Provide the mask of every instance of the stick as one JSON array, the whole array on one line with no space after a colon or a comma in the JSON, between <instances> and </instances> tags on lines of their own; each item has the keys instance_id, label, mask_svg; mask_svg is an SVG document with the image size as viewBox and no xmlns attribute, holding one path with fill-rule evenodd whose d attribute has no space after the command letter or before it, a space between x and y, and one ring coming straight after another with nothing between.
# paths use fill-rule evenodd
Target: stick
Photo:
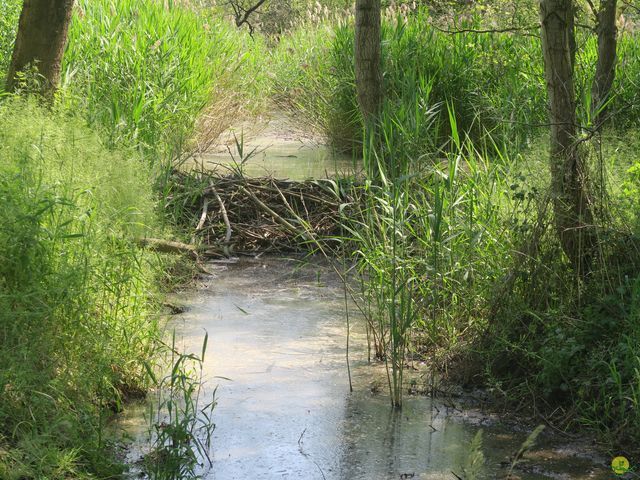
<instances>
[{"instance_id":1,"label":"stick","mask_svg":"<svg viewBox=\"0 0 640 480\"><path fill-rule=\"evenodd\" d=\"M228 216L227 211L223 202L221 198L212 184L210 186L212 192L216 198L219 204L221 211L222 216L226 226L226 233L224 242L227 246L231 240L232 230L231 225Z\"/></svg>"},{"instance_id":2,"label":"stick","mask_svg":"<svg viewBox=\"0 0 640 480\"><path fill-rule=\"evenodd\" d=\"M269 207L265 204L252 193L246 189L242 186L239 186L239 190L247 195L259 206L266 212L270 214L275 220L293 233L300 234L300 231L294 226L286 220L279 215Z\"/></svg>"},{"instance_id":3,"label":"stick","mask_svg":"<svg viewBox=\"0 0 640 480\"><path fill-rule=\"evenodd\" d=\"M140 246L145 247L151 250L163 253L182 254L187 254L198 260L198 255L197 248L195 245L182 243L183 242L172 241L154 238L142 238L137 240L137 242Z\"/></svg>"},{"instance_id":4,"label":"stick","mask_svg":"<svg viewBox=\"0 0 640 480\"><path fill-rule=\"evenodd\" d=\"M209 199L205 198L203 204L203 210L198 224L196 227L196 232L202 229L206 220L208 211L208 200Z\"/></svg>"}]
</instances>

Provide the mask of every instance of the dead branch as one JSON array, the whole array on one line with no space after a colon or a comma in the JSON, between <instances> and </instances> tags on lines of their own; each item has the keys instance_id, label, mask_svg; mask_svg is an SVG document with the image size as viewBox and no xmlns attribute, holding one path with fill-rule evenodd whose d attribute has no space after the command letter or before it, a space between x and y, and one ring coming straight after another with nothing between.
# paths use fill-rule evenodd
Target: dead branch
<instances>
[{"instance_id":1,"label":"dead branch","mask_svg":"<svg viewBox=\"0 0 640 480\"><path fill-rule=\"evenodd\" d=\"M231 0L228 2L234 12L236 26L239 28L245 24L249 27L250 35L253 35L254 29L253 25L249 21L249 17L255 12L264 4L266 0L259 0L252 6L246 8L237 0Z\"/></svg>"}]
</instances>

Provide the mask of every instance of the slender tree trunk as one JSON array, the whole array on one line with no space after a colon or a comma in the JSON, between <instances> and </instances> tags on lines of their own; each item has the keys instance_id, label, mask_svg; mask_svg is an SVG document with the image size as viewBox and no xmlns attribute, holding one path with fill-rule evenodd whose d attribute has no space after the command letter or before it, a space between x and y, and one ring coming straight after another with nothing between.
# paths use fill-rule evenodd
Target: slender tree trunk
<instances>
[{"instance_id":1,"label":"slender tree trunk","mask_svg":"<svg viewBox=\"0 0 640 480\"><path fill-rule=\"evenodd\" d=\"M357 94L359 106L366 124L370 124L377 116L380 110L382 102L382 76L381 53L381 0L356 0L355 56L355 70Z\"/></svg>"},{"instance_id":2,"label":"slender tree trunk","mask_svg":"<svg viewBox=\"0 0 640 480\"><path fill-rule=\"evenodd\" d=\"M550 143L550 155L555 225L564 251L578 272L583 275L589 271L595 240L592 227L593 221L593 214L587 186L587 173L584 159L579 150L577 140L577 126L574 78L575 39L574 34L574 12L572 0L540 0L541 29L551 129Z\"/></svg>"},{"instance_id":3,"label":"slender tree trunk","mask_svg":"<svg viewBox=\"0 0 640 480\"><path fill-rule=\"evenodd\" d=\"M616 20L617 0L601 0L598 15L597 23L598 45L598 57L595 76L593 81L592 90L592 118L593 124L597 127L601 125L606 114L606 109L604 105L607 101L614 82L617 57L617 33Z\"/></svg>"},{"instance_id":4,"label":"slender tree trunk","mask_svg":"<svg viewBox=\"0 0 640 480\"><path fill-rule=\"evenodd\" d=\"M7 79L7 91L14 91L17 86L16 75L30 66L35 67L41 76L40 92L46 97L51 98L59 83L61 71L61 63L67 39L68 28L70 23L74 0L24 0L17 36Z\"/></svg>"}]
</instances>

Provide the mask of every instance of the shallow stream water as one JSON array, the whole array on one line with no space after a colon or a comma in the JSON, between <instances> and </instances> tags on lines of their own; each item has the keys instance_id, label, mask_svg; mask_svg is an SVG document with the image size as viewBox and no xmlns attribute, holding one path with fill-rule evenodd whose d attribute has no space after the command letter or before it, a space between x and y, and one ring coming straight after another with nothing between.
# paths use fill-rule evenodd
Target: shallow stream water
<instances>
[{"instance_id":1,"label":"shallow stream water","mask_svg":"<svg viewBox=\"0 0 640 480\"><path fill-rule=\"evenodd\" d=\"M262 176L270 176L298 181L336 176L337 175L355 175L361 170L361 162L334 150L323 139L298 129L291 119L281 112L273 112L267 118L233 127L223 135L220 144L196 159L195 165L206 170L214 170L224 173L240 159L236 145L236 140L242 143L245 156L252 153L242 167L244 174L251 177Z\"/></svg>"},{"instance_id":2,"label":"shallow stream water","mask_svg":"<svg viewBox=\"0 0 640 480\"><path fill-rule=\"evenodd\" d=\"M205 329L210 337L204 366L207 391L218 385L211 467L206 473L205 479L292 479L377 480L406 478L425 479L455 479L462 471L472 438L480 427L484 432L483 452L486 458L483 478L505 478L508 460L527 436L527 427L502 425L494 416L474 410L463 411L426 397L406 395L403 410L391 409L378 368L367 364L363 325L355 318L352 328L350 359L355 390L350 394L345 355L346 331L343 292L340 282L326 265L276 258L242 260L228 265L211 265L218 271L196 290L178 299L188 310L171 321L184 351L200 352ZM544 433L539 444L514 472L520 479L602 479L615 478L606 467L607 459L596 457L588 448ZM136 440L129 450L128 461L135 462L144 449L145 429L141 411L132 408L118 422Z\"/></svg>"}]
</instances>

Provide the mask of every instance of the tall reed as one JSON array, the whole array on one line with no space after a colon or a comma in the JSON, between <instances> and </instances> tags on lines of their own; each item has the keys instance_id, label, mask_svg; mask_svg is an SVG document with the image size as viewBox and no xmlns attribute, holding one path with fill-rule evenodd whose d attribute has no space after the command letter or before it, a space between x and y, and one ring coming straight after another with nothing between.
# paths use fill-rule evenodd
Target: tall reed
<instances>
[{"instance_id":1,"label":"tall reed","mask_svg":"<svg viewBox=\"0 0 640 480\"><path fill-rule=\"evenodd\" d=\"M258 98L252 86L262 78L258 62L260 43L251 40L226 21L211 17L205 10L197 11L178 3L147 0L82 0L76 9L69 35L69 46L66 53L63 77L64 97L70 107L84 111L91 123L105 131L111 146L135 146L154 161L160 158L170 159L195 146L191 143L197 127L204 128L204 133L214 137L233 120L234 114L247 103L247 97ZM207 133L207 126L215 128Z\"/></svg>"},{"instance_id":2,"label":"tall reed","mask_svg":"<svg viewBox=\"0 0 640 480\"><path fill-rule=\"evenodd\" d=\"M438 111L420 109L420 99L414 109L397 109L393 102L386 101L376 132L368 137L364 150L364 163L369 177L363 187L355 187L353 204L344 209L343 226L359 266L358 270L362 284L362 311L366 312L376 357L387 365L391 401L394 406L402 405L404 365L412 354L412 336L419 331L423 341L434 345L453 344L461 340L461 332L473 321L480 322L492 282L504 267L510 239L500 228L505 208L511 205L504 173L511 166L505 156L501 161L487 162L488 152L479 152L470 141L460 136L452 107L443 107L449 117L452 145L438 154L416 155L415 126L435 124ZM420 138L420 145L428 145L429 139ZM431 140L435 145L437 133L435 129Z\"/></svg>"},{"instance_id":3,"label":"tall reed","mask_svg":"<svg viewBox=\"0 0 640 480\"><path fill-rule=\"evenodd\" d=\"M203 380L203 365L208 343L208 334L205 334L200 354L179 352L176 342L176 334L174 330L170 344L163 344L163 351L169 354L168 364L169 373L158 378L154 372L154 368L147 364L147 372L152 379L156 393L154 402L149 404L148 418L151 426L150 439L153 444L153 451L145 457L145 469L153 480L187 480L201 478L201 473L211 466L210 452L212 436L215 427L212 416L216 403L215 398L216 389L212 392L210 401L204 403ZM161 369L168 367L163 365Z\"/></svg>"}]
</instances>

